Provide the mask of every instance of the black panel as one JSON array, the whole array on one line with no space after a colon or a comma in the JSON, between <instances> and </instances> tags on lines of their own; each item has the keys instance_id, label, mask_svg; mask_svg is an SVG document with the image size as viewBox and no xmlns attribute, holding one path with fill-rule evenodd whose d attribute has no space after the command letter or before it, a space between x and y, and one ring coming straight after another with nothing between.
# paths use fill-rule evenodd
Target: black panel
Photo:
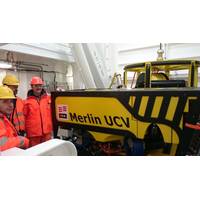
<instances>
[{"instance_id":1,"label":"black panel","mask_svg":"<svg viewBox=\"0 0 200 200\"><path fill-rule=\"evenodd\" d=\"M145 80L145 86L146 88L150 88L150 83L151 85L150 81L151 77L150 79L151 74L150 71L151 73L150 67L151 67L148 63L146 66Z\"/></svg>"}]
</instances>

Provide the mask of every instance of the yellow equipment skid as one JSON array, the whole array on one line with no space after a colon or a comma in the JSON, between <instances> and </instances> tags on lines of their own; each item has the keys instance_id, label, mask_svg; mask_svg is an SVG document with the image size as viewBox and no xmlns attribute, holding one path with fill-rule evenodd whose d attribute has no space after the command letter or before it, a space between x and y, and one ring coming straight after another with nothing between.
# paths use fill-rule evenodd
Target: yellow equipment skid
<instances>
[{"instance_id":1,"label":"yellow equipment skid","mask_svg":"<svg viewBox=\"0 0 200 200\"><path fill-rule=\"evenodd\" d=\"M125 72L132 70L140 73L145 72L144 88L124 89L81 90L75 90L63 92L52 92L52 104L54 128L55 134L59 125L68 129L77 129L88 132L96 142L103 143L118 141L122 141L123 145L131 138L134 146L137 141L142 142L145 151L149 154L157 149L161 150L162 154L169 155L183 155L196 154L199 152L193 153L189 151L197 151L192 145L193 136L198 133L194 130L185 126L186 123L195 124L198 122L200 114L200 89L194 87L197 83L197 68L199 65L199 61L170 61L156 61L158 62L144 63L133 66L129 66L125 67ZM174 87L175 82L168 80L154 81L154 85L159 84L163 86L172 84L173 87L151 87L153 82L151 79L151 71L156 67L163 70L167 73L166 71L178 69L179 66L182 69L189 69L189 82L187 87Z\"/></svg>"}]
</instances>

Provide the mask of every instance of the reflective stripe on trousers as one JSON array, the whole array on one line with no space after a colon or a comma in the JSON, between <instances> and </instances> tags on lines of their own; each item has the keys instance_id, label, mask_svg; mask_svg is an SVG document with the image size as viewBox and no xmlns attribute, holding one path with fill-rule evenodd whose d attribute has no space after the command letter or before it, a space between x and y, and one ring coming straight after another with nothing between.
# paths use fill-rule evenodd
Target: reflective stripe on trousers
<instances>
[{"instance_id":1,"label":"reflective stripe on trousers","mask_svg":"<svg viewBox=\"0 0 200 200\"><path fill-rule=\"evenodd\" d=\"M18 136L19 140L20 140L19 147L25 146L24 145L24 137L20 136Z\"/></svg>"}]
</instances>

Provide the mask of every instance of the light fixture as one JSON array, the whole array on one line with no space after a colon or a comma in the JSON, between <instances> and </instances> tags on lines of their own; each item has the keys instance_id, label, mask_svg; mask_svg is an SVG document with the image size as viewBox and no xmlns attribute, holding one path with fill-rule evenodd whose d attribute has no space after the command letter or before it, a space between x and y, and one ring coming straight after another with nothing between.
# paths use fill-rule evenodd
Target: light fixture
<instances>
[{"instance_id":1,"label":"light fixture","mask_svg":"<svg viewBox=\"0 0 200 200\"><path fill-rule=\"evenodd\" d=\"M11 64L4 62L0 62L0 69L7 69L12 68L12 64Z\"/></svg>"}]
</instances>

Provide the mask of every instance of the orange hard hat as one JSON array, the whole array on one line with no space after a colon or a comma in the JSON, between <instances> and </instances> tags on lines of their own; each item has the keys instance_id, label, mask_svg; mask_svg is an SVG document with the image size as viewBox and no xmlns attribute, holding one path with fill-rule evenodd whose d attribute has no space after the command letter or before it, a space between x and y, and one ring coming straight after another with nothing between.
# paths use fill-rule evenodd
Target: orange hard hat
<instances>
[{"instance_id":1,"label":"orange hard hat","mask_svg":"<svg viewBox=\"0 0 200 200\"><path fill-rule=\"evenodd\" d=\"M44 83L40 77L34 76L36 77L32 77L30 84L33 85L38 85L36 84L41 85L39 84L43 85Z\"/></svg>"}]
</instances>

